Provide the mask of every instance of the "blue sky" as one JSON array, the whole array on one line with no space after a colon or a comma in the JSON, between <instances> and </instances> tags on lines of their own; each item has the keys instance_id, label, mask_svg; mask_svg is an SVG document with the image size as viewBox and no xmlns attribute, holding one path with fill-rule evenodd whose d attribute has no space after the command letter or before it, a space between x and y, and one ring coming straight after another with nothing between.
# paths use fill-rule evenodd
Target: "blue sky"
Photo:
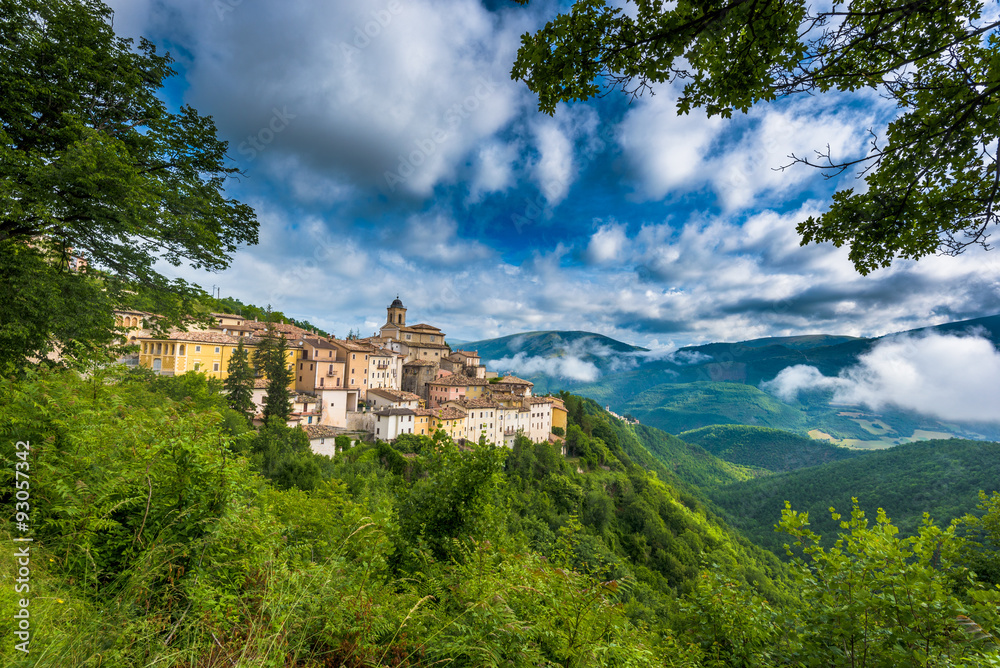
<instances>
[{"instance_id":1,"label":"blue sky","mask_svg":"<svg viewBox=\"0 0 1000 668\"><path fill-rule=\"evenodd\" d=\"M546 329L589 330L648 347L665 348L701 342L820 332L873 335L1000 312L1000 253L970 252L959 258L933 257L860 276L847 260L847 250L825 245L800 247L794 226L810 215L821 214L835 188L864 186L849 173L831 181L804 166L776 172L790 153L806 155L829 144L837 157L862 155L870 129L883 129L894 111L874 94L803 97L756 109L728 120L676 115L669 85L633 103L620 93L561 107L553 118L537 112L535 96L508 75L521 34L544 24L558 9L554 3L475 2L470 0L377 0L366 2L215 0L115 0L115 29L124 36L146 36L176 56L178 73L165 93L172 104L187 103L213 118L244 178L230 183L229 194L255 207L261 224L261 244L240 251L229 270L215 275L180 268L175 274L248 302L272 306L343 336L353 327L369 334L384 322L385 307L398 293L409 308L409 319L437 324L452 337L467 340Z\"/></svg>"}]
</instances>

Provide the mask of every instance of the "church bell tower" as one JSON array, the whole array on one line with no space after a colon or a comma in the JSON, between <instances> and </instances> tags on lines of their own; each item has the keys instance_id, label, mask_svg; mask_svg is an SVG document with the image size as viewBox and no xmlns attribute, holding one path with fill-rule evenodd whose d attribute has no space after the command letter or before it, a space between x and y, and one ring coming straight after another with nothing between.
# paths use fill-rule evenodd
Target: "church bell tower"
<instances>
[{"instance_id":1,"label":"church bell tower","mask_svg":"<svg viewBox=\"0 0 1000 668\"><path fill-rule=\"evenodd\" d=\"M406 309L397 294L396 298L387 309L387 323L401 327L405 326L405 319Z\"/></svg>"}]
</instances>

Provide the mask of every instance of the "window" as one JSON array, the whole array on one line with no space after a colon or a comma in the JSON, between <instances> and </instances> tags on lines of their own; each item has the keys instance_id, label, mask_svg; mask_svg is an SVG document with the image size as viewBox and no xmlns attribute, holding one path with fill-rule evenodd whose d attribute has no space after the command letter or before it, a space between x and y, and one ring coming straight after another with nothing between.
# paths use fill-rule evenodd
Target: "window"
<instances>
[{"instance_id":1,"label":"window","mask_svg":"<svg viewBox=\"0 0 1000 668\"><path fill-rule=\"evenodd\" d=\"M181 355L185 355L185 345L181 343L179 353Z\"/></svg>"},{"instance_id":2,"label":"window","mask_svg":"<svg viewBox=\"0 0 1000 668\"><path fill-rule=\"evenodd\" d=\"M215 348L215 353L217 354L221 352L221 348L217 346Z\"/></svg>"},{"instance_id":3,"label":"window","mask_svg":"<svg viewBox=\"0 0 1000 668\"><path fill-rule=\"evenodd\" d=\"M302 382L302 376L298 376L298 381L301 382Z\"/></svg>"},{"instance_id":4,"label":"window","mask_svg":"<svg viewBox=\"0 0 1000 668\"><path fill-rule=\"evenodd\" d=\"M220 364L217 362L213 364L213 371L218 372L220 369Z\"/></svg>"},{"instance_id":5,"label":"window","mask_svg":"<svg viewBox=\"0 0 1000 668\"><path fill-rule=\"evenodd\" d=\"M406 334L405 336L406 340L411 340L411 336L410 334Z\"/></svg>"},{"instance_id":6,"label":"window","mask_svg":"<svg viewBox=\"0 0 1000 668\"><path fill-rule=\"evenodd\" d=\"M299 366L300 370L302 370L304 365L301 362Z\"/></svg>"},{"instance_id":7,"label":"window","mask_svg":"<svg viewBox=\"0 0 1000 668\"><path fill-rule=\"evenodd\" d=\"M433 342L437 341L436 340L436 337L433 335L430 336L430 341Z\"/></svg>"},{"instance_id":8,"label":"window","mask_svg":"<svg viewBox=\"0 0 1000 668\"><path fill-rule=\"evenodd\" d=\"M200 361L194 363L194 371L196 371L200 370Z\"/></svg>"},{"instance_id":9,"label":"window","mask_svg":"<svg viewBox=\"0 0 1000 668\"><path fill-rule=\"evenodd\" d=\"M200 345L196 345L195 348L195 352L201 352L201 347Z\"/></svg>"},{"instance_id":10,"label":"window","mask_svg":"<svg viewBox=\"0 0 1000 668\"><path fill-rule=\"evenodd\" d=\"M356 354L352 354L352 360L356 359Z\"/></svg>"}]
</instances>

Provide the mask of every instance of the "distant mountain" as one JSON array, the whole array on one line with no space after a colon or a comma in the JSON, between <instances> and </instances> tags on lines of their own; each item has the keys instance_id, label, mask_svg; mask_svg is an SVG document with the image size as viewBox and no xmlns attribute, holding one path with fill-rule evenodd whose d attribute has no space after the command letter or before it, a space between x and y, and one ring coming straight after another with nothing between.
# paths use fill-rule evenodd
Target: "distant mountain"
<instances>
[{"instance_id":1,"label":"distant mountain","mask_svg":"<svg viewBox=\"0 0 1000 668\"><path fill-rule=\"evenodd\" d=\"M1000 426L948 424L905 411L887 408L877 413L830 405L828 395L803 396L794 404L785 403L758 388L788 367L806 364L829 378L854 365L886 337L864 338L827 334L764 338L734 343L714 343L685 347L668 354L659 354L594 333L577 331L528 332L496 339L463 343L462 348L478 350L485 363L493 370L514 373L535 383L537 392L568 389L673 434L715 424L742 424L782 429L830 440L835 444L864 448L887 447L916 439L948 436L1000 439ZM918 335L933 332L944 334L976 332L1000 347L1000 315L911 330L900 334Z\"/></svg>"},{"instance_id":2,"label":"distant mountain","mask_svg":"<svg viewBox=\"0 0 1000 668\"><path fill-rule=\"evenodd\" d=\"M483 362L492 370L512 373L536 383L536 390L562 389L578 382L594 381L608 374L615 374L638 366L642 360L640 356L649 350L594 333L579 331L541 331L530 332L493 339L465 343L462 348L478 351Z\"/></svg>"}]
</instances>

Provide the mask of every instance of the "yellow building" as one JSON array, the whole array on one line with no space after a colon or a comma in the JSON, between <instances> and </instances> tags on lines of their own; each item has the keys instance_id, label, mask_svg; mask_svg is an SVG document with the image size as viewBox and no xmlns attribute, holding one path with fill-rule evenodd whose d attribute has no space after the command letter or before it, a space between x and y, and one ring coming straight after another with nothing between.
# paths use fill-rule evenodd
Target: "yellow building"
<instances>
[{"instance_id":1,"label":"yellow building","mask_svg":"<svg viewBox=\"0 0 1000 668\"><path fill-rule=\"evenodd\" d=\"M189 332L171 331L166 339L156 339L149 337L144 337L139 340L139 364L154 371L157 375L178 375L191 371L204 373L209 377L224 380L228 377L228 362L242 340L251 358L259 338L235 336L214 331L193 331ZM299 351L291 346L287 352L287 365L292 371ZM293 380L288 389L294 389L294 374Z\"/></svg>"},{"instance_id":2,"label":"yellow building","mask_svg":"<svg viewBox=\"0 0 1000 668\"><path fill-rule=\"evenodd\" d=\"M429 409L418 408L414 410L415 414L415 419L414 434L432 436L435 431L433 427L434 420L433 416L434 412Z\"/></svg>"},{"instance_id":3,"label":"yellow building","mask_svg":"<svg viewBox=\"0 0 1000 668\"><path fill-rule=\"evenodd\" d=\"M568 425L568 412L563 401L560 399L552 397L552 426L553 430L557 427L562 428L564 436Z\"/></svg>"},{"instance_id":4,"label":"yellow building","mask_svg":"<svg viewBox=\"0 0 1000 668\"><path fill-rule=\"evenodd\" d=\"M451 407L434 410L431 422L432 434L439 430L443 430L452 440L457 441L465 438L467 416L465 412L457 408Z\"/></svg>"}]
</instances>

